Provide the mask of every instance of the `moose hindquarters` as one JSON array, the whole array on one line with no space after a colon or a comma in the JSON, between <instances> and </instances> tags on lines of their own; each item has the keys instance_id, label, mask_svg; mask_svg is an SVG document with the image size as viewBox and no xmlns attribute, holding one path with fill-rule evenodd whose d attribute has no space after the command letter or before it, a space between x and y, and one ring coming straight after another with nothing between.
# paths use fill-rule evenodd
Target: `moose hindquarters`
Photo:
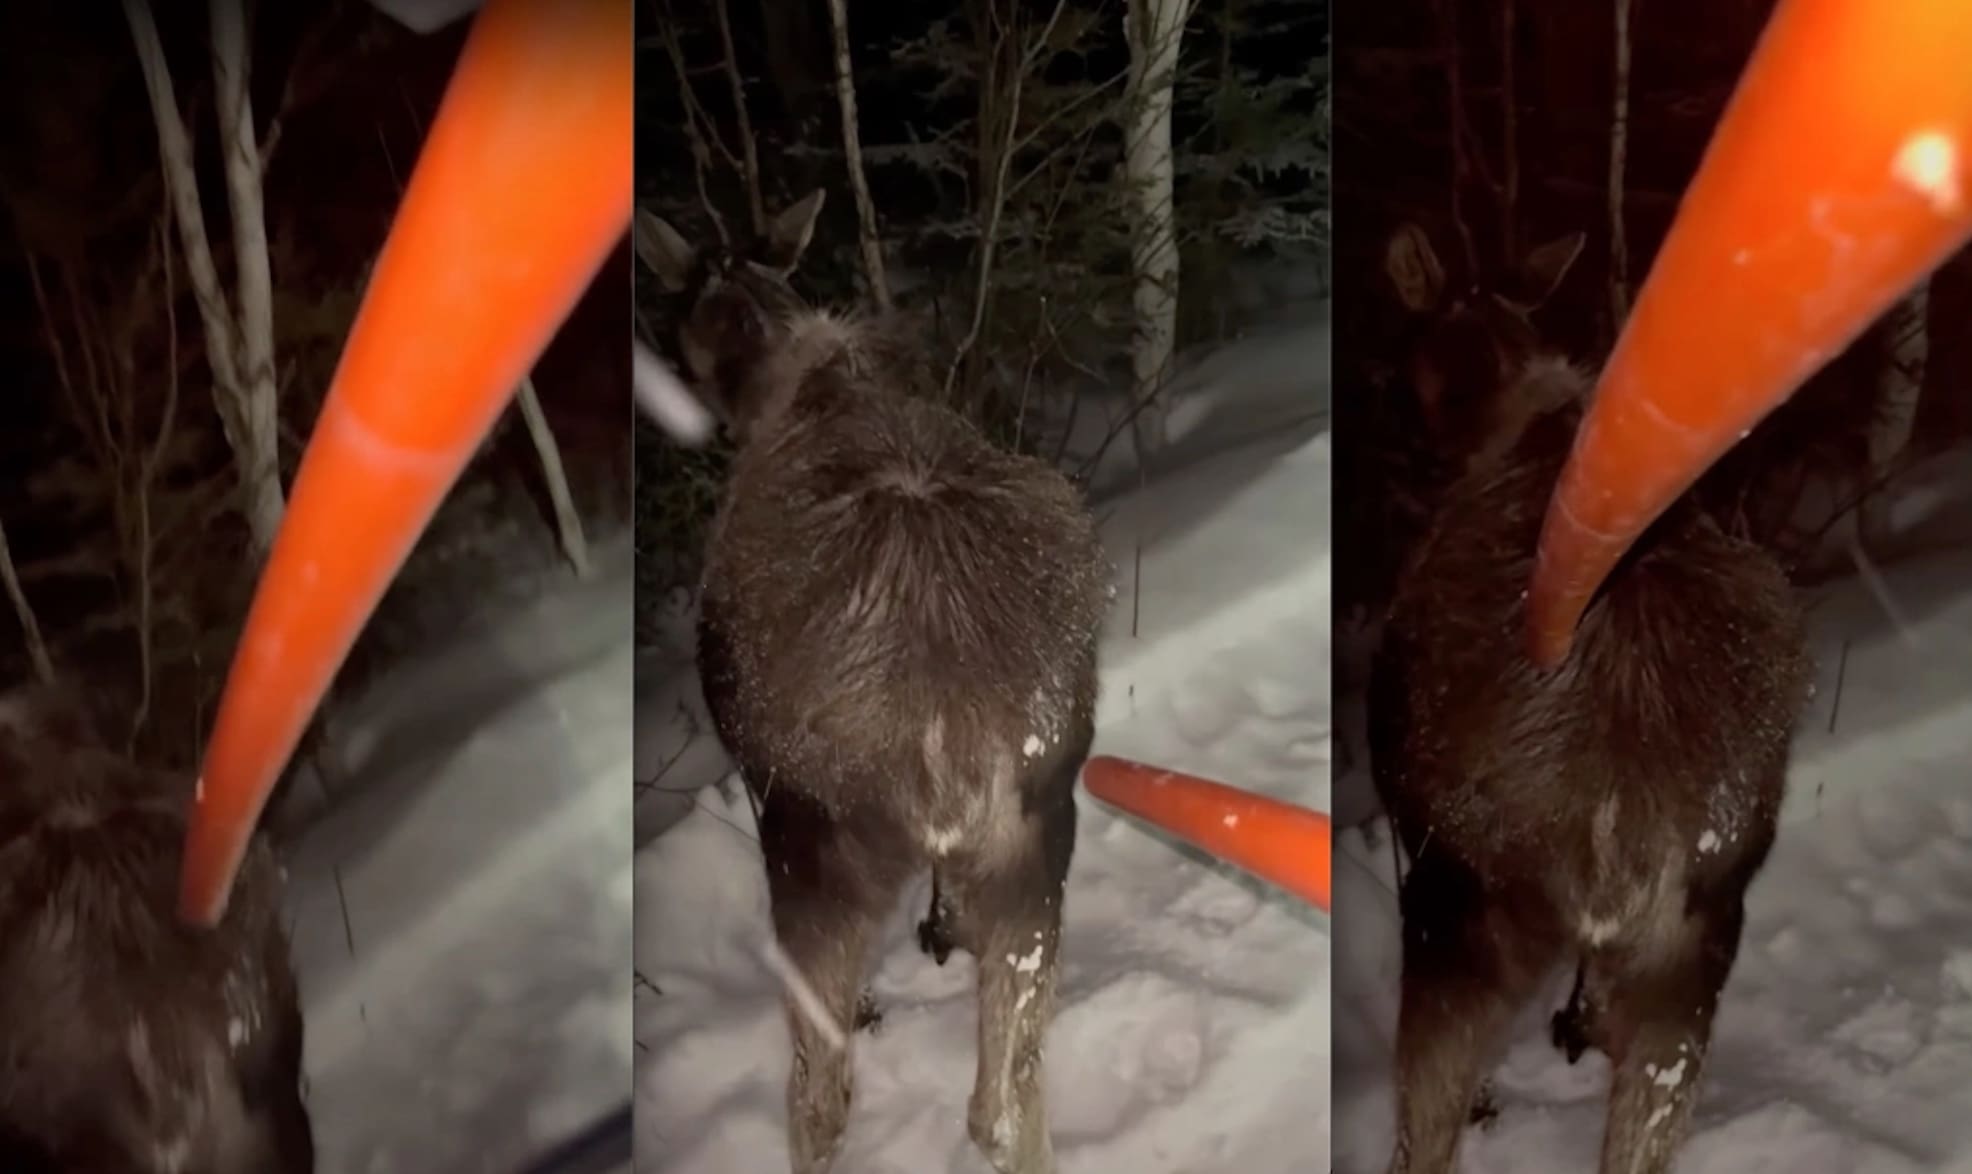
<instances>
[{"instance_id":1,"label":"moose hindquarters","mask_svg":"<svg viewBox=\"0 0 1972 1174\"><path fill-rule=\"evenodd\" d=\"M1527 977L1578 951L1587 955L1593 1042L1609 1050L1617 1070L1603 1171L1662 1172L1677 1148L1709 1034L1710 1018L1736 949L1742 896L1772 844L1793 727L1806 701L1811 674L1800 607L1780 567L1763 551L1728 536L1687 500L1666 515L1610 579L1582 623L1569 661L1552 672L1531 665L1520 639L1539 517L1573 436L1574 410L1538 416L1487 465L1476 467L1450 491L1400 586L1373 667L1369 701L1374 779L1412 863L1404 884L1404 1004L1400 1024L1400 1170L1447 1171L1478 1074L1493 1058L1499 1019L1533 993Z\"/></svg>"},{"instance_id":2,"label":"moose hindquarters","mask_svg":"<svg viewBox=\"0 0 1972 1174\"><path fill-rule=\"evenodd\" d=\"M1449 1174L1478 1089L1514 1015L1558 957L1563 943L1538 925L1515 917L1512 909L1487 892L1481 878L1446 853L1420 852L1403 882L1400 900L1403 926L1402 989L1396 1050L1397 1139L1390 1174Z\"/></svg>"},{"instance_id":3,"label":"moose hindquarters","mask_svg":"<svg viewBox=\"0 0 1972 1174\"><path fill-rule=\"evenodd\" d=\"M1601 1174L1667 1174L1686 1131L1709 1047L1718 999L1737 954L1743 922L1742 893L1733 890L1690 910L1673 936L1611 960L1606 1003L1599 1011L1599 1032L1615 1066L1600 1167Z\"/></svg>"},{"instance_id":4,"label":"moose hindquarters","mask_svg":"<svg viewBox=\"0 0 1972 1174\"><path fill-rule=\"evenodd\" d=\"M280 916L282 879L267 846L254 841L240 874L237 899L217 927L205 931L180 925L170 899L183 829L184 779L145 770L106 749L84 711L60 696L0 699L0 873L0 1109L0 1171L116 1171L120 1174L312 1174L312 1132L302 1098L303 1019Z\"/></svg>"}]
</instances>

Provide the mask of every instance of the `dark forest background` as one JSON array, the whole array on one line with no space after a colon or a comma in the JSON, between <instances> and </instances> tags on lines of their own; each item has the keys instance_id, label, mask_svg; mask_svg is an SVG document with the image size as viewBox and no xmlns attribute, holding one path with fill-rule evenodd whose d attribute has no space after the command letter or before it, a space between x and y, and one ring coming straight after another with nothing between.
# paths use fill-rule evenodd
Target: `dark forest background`
<instances>
[{"instance_id":1,"label":"dark forest background","mask_svg":"<svg viewBox=\"0 0 1972 1174\"><path fill-rule=\"evenodd\" d=\"M1095 462L1076 438L1093 432L1100 445L1135 426L1117 406L1130 400L1132 187L1122 174L1130 56L1124 0L962 0L954 5L849 3L844 6L863 167L874 206L886 280L897 306L919 320L928 352L955 369L950 401L1003 444L1045 456L1082 478ZM756 207L771 216L818 186L828 191L820 226L794 283L812 303L841 307L866 303L872 293L860 265L857 212L843 140L829 0L641 0L639 7L638 201L698 244L717 243L714 214L737 241L751 233ZM1328 0L1194 0L1183 27L1173 85L1174 222L1181 262L1176 343L1180 352L1234 336L1285 300L1284 288L1326 287L1328 237ZM665 599L689 591L726 453L682 449L641 423L636 447L640 637L649 640ZM638 266L638 332L661 353L673 354L679 309ZM976 303L980 327L966 346Z\"/></svg>"},{"instance_id":2,"label":"dark forest background","mask_svg":"<svg viewBox=\"0 0 1972 1174\"><path fill-rule=\"evenodd\" d=\"M0 680L23 681L38 672L30 623L54 675L83 682L139 758L176 767L194 762L249 598L258 559L241 461L221 417L227 403L160 163L160 137L131 25L120 6L20 0L0 7L0 340L12 393L0 440L0 505L12 606L0 608ZM323 399L361 292L467 29L465 22L433 36L413 35L362 2L250 5L250 94L271 305L280 484L284 490ZM340 696L487 611L532 596L582 559L557 526L536 444L511 410L446 503L336 685ZM531 375L587 542L626 528L630 493L628 427L629 247L624 245ZM207 5L151 6L192 155L212 267L236 319L242 304L232 217L239 212L224 164Z\"/></svg>"}]
</instances>

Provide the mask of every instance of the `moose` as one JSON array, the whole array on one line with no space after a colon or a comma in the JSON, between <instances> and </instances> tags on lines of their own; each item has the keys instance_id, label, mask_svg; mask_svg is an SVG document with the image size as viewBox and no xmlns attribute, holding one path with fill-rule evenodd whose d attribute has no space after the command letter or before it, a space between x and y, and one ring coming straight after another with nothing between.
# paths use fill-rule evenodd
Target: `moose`
<instances>
[{"instance_id":1,"label":"moose","mask_svg":"<svg viewBox=\"0 0 1972 1174\"><path fill-rule=\"evenodd\" d=\"M822 1005L815 1016L790 992L789 1145L795 1174L823 1174L836 1158L852 1099L847 1035L878 931L908 882L929 867L935 891L920 941L939 958L960 947L978 960L977 1072L968 1112L969 1135L999 1174L1048 1174L1055 1168L1044 1098L1042 1051L1058 973L1063 892L1077 828L1073 789L1093 737L1098 635L1111 593L1111 571L1086 505L1066 477L1040 461L1000 450L940 401L924 345L901 320L812 310L789 285L825 198L819 189L777 216L746 248L694 248L662 218L640 211L635 242L642 261L685 307L677 343L687 377L736 446L703 561L696 660L713 723L755 803L777 944Z\"/></svg>"},{"instance_id":2,"label":"moose","mask_svg":"<svg viewBox=\"0 0 1972 1174\"><path fill-rule=\"evenodd\" d=\"M1689 495L1662 516L1612 574L1582 620L1570 659L1541 671L1524 653L1526 598L1541 522L1592 389L1588 375L1539 342L1530 310L1559 284L1582 244L1579 233L1534 251L1519 271L1519 300L1487 291L1451 297L1444 269L1421 229L1405 224L1388 241L1385 269L1407 310L1423 322L1410 366L1435 438L1456 450L1455 473L1399 578L1372 664L1367 703L1373 783L1410 861L1400 894L1403 943L1393 1174L1449 1174L1478 1090L1512 1017L1559 965L1575 966L1573 994L1551 1022L1554 1040L1572 1062L1591 1046L1610 1056L1614 1074L1599 1168L1603 1174L1665 1174L1687 1129L1719 997L1739 950L1745 894L1774 842L1794 726L1812 691L1804 616L1782 568L1765 550L1725 533Z\"/></svg>"}]
</instances>

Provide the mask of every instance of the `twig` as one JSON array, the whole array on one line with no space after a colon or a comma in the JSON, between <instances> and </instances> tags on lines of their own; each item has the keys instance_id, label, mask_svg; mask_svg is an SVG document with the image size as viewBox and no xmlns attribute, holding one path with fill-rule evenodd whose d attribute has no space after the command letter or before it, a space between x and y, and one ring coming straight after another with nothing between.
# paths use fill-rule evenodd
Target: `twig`
<instances>
[{"instance_id":1,"label":"twig","mask_svg":"<svg viewBox=\"0 0 1972 1174\"><path fill-rule=\"evenodd\" d=\"M1014 146L1015 153L1023 151L1050 129L1086 103L1098 97L1108 97L1107 90L1127 81L1127 72L1119 72L1093 86L1062 104ZM1072 146L1076 146L1081 156L1086 156L1086 145L1109 120L1112 115L1104 114L1089 118L1083 128L1066 141L1050 149L1034 166L1013 180L1008 188L1009 199L1023 190L1026 184L1045 171L1058 155Z\"/></svg>"},{"instance_id":2,"label":"twig","mask_svg":"<svg viewBox=\"0 0 1972 1174\"><path fill-rule=\"evenodd\" d=\"M1080 467L1076 475L1078 480L1091 476L1110 447L1121 434L1132 426L1138 415L1154 402L1161 398L1170 385L1170 380L1164 380L1149 394L1133 401L1131 408L1110 430L1092 455ZM1141 450L1138 455L1139 466L1143 463Z\"/></svg>"},{"instance_id":3,"label":"twig","mask_svg":"<svg viewBox=\"0 0 1972 1174\"><path fill-rule=\"evenodd\" d=\"M340 863L332 864L332 876L337 893L342 924L345 932L345 941L349 957L356 958L353 934L353 926L349 911Z\"/></svg>"},{"instance_id":4,"label":"twig","mask_svg":"<svg viewBox=\"0 0 1972 1174\"><path fill-rule=\"evenodd\" d=\"M707 186L707 176L711 166L711 147L701 126L710 122L698 103L691 86L681 44L671 18L666 10L658 15L659 38L672 65L685 115L684 131L687 137L693 159L695 184L701 205L723 247L731 248L732 242L728 229L710 197ZM737 169L738 163L719 139L716 127L708 127L715 142Z\"/></svg>"},{"instance_id":5,"label":"twig","mask_svg":"<svg viewBox=\"0 0 1972 1174\"><path fill-rule=\"evenodd\" d=\"M54 668L34 611L23 590L11 553L3 523L0 523L0 574L23 632L24 638L37 678L45 684L55 681Z\"/></svg>"},{"instance_id":6,"label":"twig","mask_svg":"<svg viewBox=\"0 0 1972 1174\"><path fill-rule=\"evenodd\" d=\"M591 568L581 518L575 506L557 443L540 403L530 374L522 377L516 397L517 405L540 466L548 492L562 549L578 580L585 580L590 576Z\"/></svg>"},{"instance_id":7,"label":"twig","mask_svg":"<svg viewBox=\"0 0 1972 1174\"><path fill-rule=\"evenodd\" d=\"M1007 195L1007 178L1015 149L1024 80L1034 63L1032 59L1044 50L1055 26L1064 11L1066 0L1057 0L1038 38L1015 56L1007 103L1001 146L995 163L985 222L983 226L972 308L968 328L951 361L942 389L943 396L949 401L958 372L976 345L982 329L989 297L999 225ZM1016 32L1010 29L1005 35L1014 36ZM988 96L982 92L982 106Z\"/></svg>"},{"instance_id":8,"label":"twig","mask_svg":"<svg viewBox=\"0 0 1972 1174\"><path fill-rule=\"evenodd\" d=\"M1831 734L1835 733L1842 701L1846 676L1846 667L1852 640L1845 638L1842 645L1838 665L1838 674L1827 727L1827 732Z\"/></svg>"},{"instance_id":9,"label":"twig","mask_svg":"<svg viewBox=\"0 0 1972 1174\"><path fill-rule=\"evenodd\" d=\"M847 1046L847 1035L842 1026L828 1010L826 1004L793 961L780 947L770 932L762 941L761 956L768 969L781 981L793 1005L833 1050L840 1051Z\"/></svg>"},{"instance_id":10,"label":"twig","mask_svg":"<svg viewBox=\"0 0 1972 1174\"><path fill-rule=\"evenodd\" d=\"M1856 539L1851 535L1849 550L1861 580L1883 609L1900 639L1908 647L1915 648L1917 644L1915 629L1908 621L1885 580Z\"/></svg>"},{"instance_id":11,"label":"twig","mask_svg":"<svg viewBox=\"0 0 1972 1174\"><path fill-rule=\"evenodd\" d=\"M178 399L177 329L170 225L161 220L157 236L161 262L167 355L164 403L155 441L140 462L134 495L138 532L134 559L138 594L139 698L131 723L129 740L133 748L148 718L153 697L154 677L154 590L152 580L152 557L155 550L150 497L172 434ZM169 218L168 207L164 212L164 220Z\"/></svg>"},{"instance_id":12,"label":"twig","mask_svg":"<svg viewBox=\"0 0 1972 1174\"><path fill-rule=\"evenodd\" d=\"M724 57L725 68L736 113L743 157L743 173L753 234L757 236L765 232L766 217L760 183L760 172L756 145L730 25L727 0L715 0L714 6Z\"/></svg>"},{"instance_id":13,"label":"twig","mask_svg":"<svg viewBox=\"0 0 1972 1174\"><path fill-rule=\"evenodd\" d=\"M659 784L697 739L698 731L694 720L681 701L677 707L680 714L686 718L687 730L676 751L671 754L648 779L635 780L634 791L639 794L654 790L677 794L696 794L703 786L681 787L661 787Z\"/></svg>"},{"instance_id":14,"label":"twig","mask_svg":"<svg viewBox=\"0 0 1972 1174\"><path fill-rule=\"evenodd\" d=\"M1850 497L1844 500L1820 526L1804 535L1801 544L1801 557L1806 558L1824 537L1852 511L1858 508L1864 500L1888 488L1890 484L1930 463L1931 458L1909 459L1907 450L1886 466L1882 472L1870 478Z\"/></svg>"}]
</instances>

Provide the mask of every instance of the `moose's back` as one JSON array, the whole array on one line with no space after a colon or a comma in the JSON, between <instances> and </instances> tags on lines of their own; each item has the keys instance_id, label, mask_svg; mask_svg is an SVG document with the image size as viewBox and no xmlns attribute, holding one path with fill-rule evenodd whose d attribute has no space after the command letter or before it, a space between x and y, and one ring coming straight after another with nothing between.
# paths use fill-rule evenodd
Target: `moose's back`
<instances>
[{"instance_id":1,"label":"moose's back","mask_svg":"<svg viewBox=\"0 0 1972 1174\"><path fill-rule=\"evenodd\" d=\"M955 415L887 385L883 374L845 360L803 373L805 386L768 430L740 451L708 555L705 607L716 628L744 644L730 651L738 670L772 660L773 672L749 679L740 694L788 772L812 765L809 758L856 759L873 768L931 757L953 761L967 773L999 757L1019 756L1029 736L1043 740L1091 701L1094 642L1107 601L1109 569L1087 511L1066 479L1039 462L998 451Z\"/></svg>"},{"instance_id":2,"label":"moose's back","mask_svg":"<svg viewBox=\"0 0 1972 1174\"><path fill-rule=\"evenodd\" d=\"M15 1170L306 1174L313 1166L311 1131L299 1090L303 1024L280 916L281 877L267 847L255 842L224 923L212 932L181 925L173 905L190 788L180 780L135 766L107 748L74 698L36 690L0 699L0 1169Z\"/></svg>"}]
</instances>

